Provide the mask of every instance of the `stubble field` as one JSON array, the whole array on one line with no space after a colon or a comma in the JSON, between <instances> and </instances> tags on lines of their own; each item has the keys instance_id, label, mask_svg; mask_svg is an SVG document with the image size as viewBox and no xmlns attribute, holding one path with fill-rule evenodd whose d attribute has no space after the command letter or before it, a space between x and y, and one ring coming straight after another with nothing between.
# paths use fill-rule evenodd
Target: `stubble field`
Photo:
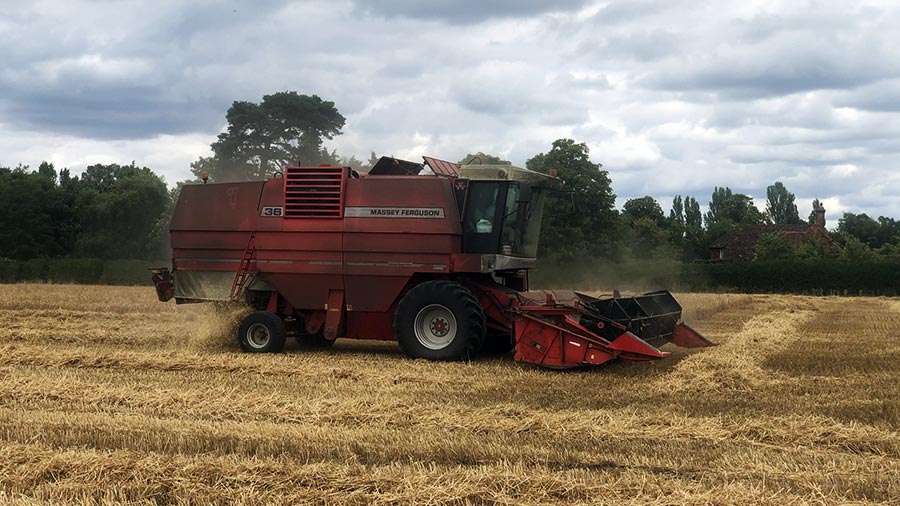
<instances>
[{"instance_id":1,"label":"stubble field","mask_svg":"<svg viewBox=\"0 0 900 506\"><path fill-rule=\"evenodd\" d=\"M793 504L900 503L900 302L892 299L681 294L687 321L721 346L693 352L676 349L670 358L650 363L613 365L585 371L555 372L520 366L507 356L468 363L432 363L405 359L394 344L340 341L330 350L305 350L293 344L281 355L241 355L231 343L229 316L200 305L177 306L155 302L154 289L52 285L0 285L0 502L16 504L144 503L331 504L425 503L518 504Z\"/></svg>"}]
</instances>

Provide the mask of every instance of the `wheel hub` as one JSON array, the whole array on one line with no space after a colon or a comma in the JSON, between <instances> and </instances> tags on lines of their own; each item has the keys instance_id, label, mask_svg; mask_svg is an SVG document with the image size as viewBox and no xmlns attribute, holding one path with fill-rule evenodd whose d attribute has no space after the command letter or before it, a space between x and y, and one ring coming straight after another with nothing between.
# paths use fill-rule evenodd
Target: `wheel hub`
<instances>
[{"instance_id":1,"label":"wheel hub","mask_svg":"<svg viewBox=\"0 0 900 506\"><path fill-rule=\"evenodd\" d=\"M246 341L249 346L258 349L264 348L269 342L271 338L271 333L269 329L266 325L259 323L255 323L248 328L246 334Z\"/></svg>"},{"instance_id":2,"label":"wheel hub","mask_svg":"<svg viewBox=\"0 0 900 506\"><path fill-rule=\"evenodd\" d=\"M456 337L457 329L457 322L455 316L451 310L445 306L438 304L432 304L422 308L416 315L414 326L416 337L420 344L429 349L438 350L445 348L451 344Z\"/></svg>"},{"instance_id":3,"label":"wheel hub","mask_svg":"<svg viewBox=\"0 0 900 506\"><path fill-rule=\"evenodd\" d=\"M441 317L435 317L431 323L431 329L434 334L438 336L442 337L447 334L449 328L445 319Z\"/></svg>"}]
</instances>

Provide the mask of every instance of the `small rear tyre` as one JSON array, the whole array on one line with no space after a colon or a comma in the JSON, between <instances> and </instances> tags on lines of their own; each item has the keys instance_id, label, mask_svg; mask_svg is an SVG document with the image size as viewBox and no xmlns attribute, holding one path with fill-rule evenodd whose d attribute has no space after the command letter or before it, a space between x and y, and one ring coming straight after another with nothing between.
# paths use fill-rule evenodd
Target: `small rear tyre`
<instances>
[{"instance_id":1,"label":"small rear tyre","mask_svg":"<svg viewBox=\"0 0 900 506\"><path fill-rule=\"evenodd\" d=\"M256 311L246 316L242 321L238 331L237 339L240 346L245 352L254 353L277 353L282 351L285 345L286 333L284 320L277 315L266 311Z\"/></svg>"},{"instance_id":2,"label":"small rear tyre","mask_svg":"<svg viewBox=\"0 0 900 506\"><path fill-rule=\"evenodd\" d=\"M414 287L400 300L393 323L395 336L403 352L412 358L423 358L431 360L446 361L467 360L473 358L481 349L485 333L485 319L481 305L469 290L456 282L444 280L435 280L422 283Z\"/></svg>"}]
</instances>

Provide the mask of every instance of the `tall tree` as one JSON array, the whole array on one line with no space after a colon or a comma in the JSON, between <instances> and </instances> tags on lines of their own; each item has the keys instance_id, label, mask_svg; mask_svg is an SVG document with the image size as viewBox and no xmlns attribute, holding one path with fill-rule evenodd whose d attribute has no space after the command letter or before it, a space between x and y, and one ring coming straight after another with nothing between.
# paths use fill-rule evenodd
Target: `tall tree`
<instances>
[{"instance_id":1,"label":"tall tree","mask_svg":"<svg viewBox=\"0 0 900 506\"><path fill-rule=\"evenodd\" d=\"M672 208L671 208L669 216L671 220L679 225L683 229L685 225L684 201L681 195L676 195L673 199Z\"/></svg>"},{"instance_id":2,"label":"tall tree","mask_svg":"<svg viewBox=\"0 0 900 506\"><path fill-rule=\"evenodd\" d=\"M80 232L76 245L76 252L80 255L99 258L144 258L155 253L160 241L158 221L166 210L169 202L169 193L163 180L146 167L139 167L133 164L124 166L116 164L89 166L82 175L78 187L76 205Z\"/></svg>"},{"instance_id":3,"label":"tall tree","mask_svg":"<svg viewBox=\"0 0 900 506\"><path fill-rule=\"evenodd\" d=\"M878 242L882 245L900 242L900 222L890 217L879 216L878 221L879 225Z\"/></svg>"},{"instance_id":4,"label":"tall tree","mask_svg":"<svg viewBox=\"0 0 900 506\"><path fill-rule=\"evenodd\" d=\"M651 196L645 196L640 198L630 199L626 201L623 207L623 215L630 223L642 218L649 219L658 225L662 225L665 216L659 203Z\"/></svg>"},{"instance_id":5,"label":"tall tree","mask_svg":"<svg viewBox=\"0 0 900 506\"><path fill-rule=\"evenodd\" d=\"M761 224L766 222L766 216L756 208L750 196L738 193L733 193L729 187L716 187L711 197L708 211L705 216L706 230L703 248L737 226L755 224Z\"/></svg>"},{"instance_id":6,"label":"tall tree","mask_svg":"<svg viewBox=\"0 0 900 506\"><path fill-rule=\"evenodd\" d=\"M685 223L686 227L691 227L702 228L702 212L699 204L695 197L688 196L684 198L685 214Z\"/></svg>"},{"instance_id":7,"label":"tall tree","mask_svg":"<svg viewBox=\"0 0 900 506\"><path fill-rule=\"evenodd\" d=\"M704 240L703 217L699 204L694 197L677 195L673 198L673 204L669 216L669 221L672 232L671 239L674 246L681 248L681 256L683 260L688 261L705 256L705 250L706 244Z\"/></svg>"},{"instance_id":8,"label":"tall tree","mask_svg":"<svg viewBox=\"0 0 900 506\"><path fill-rule=\"evenodd\" d=\"M709 206L709 210L706 215L707 226L718 225L756 224L764 223L766 218L754 205L752 197L743 194L735 193L728 187L716 187L712 195Z\"/></svg>"},{"instance_id":9,"label":"tall tree","mask_svg":"<svg viewBox=\"0 0 900 506\"><path fill-rule=\"evenodd\" d=\"M673 249L669 242L672 236L669 231L665 230L656 219L648 216L642 216L631 221L629 228L629 240L631 248L631 253L633 257L641 258L666 257L671 258L676 253Z\"/></svg>"},{"instance_id":10,"label":"tall tree","mask_svg":"<svg viewBox=\"0 0 900 506\"><path fill-rule=\"evenodd\" d=\"M621 216L628 233L627 234L632 256L640 258L648 258L658 256L664 248L670 257L673 249L668 246L670 238L676 237L680 239L682 230L676 224L673 228L672 220L667 220L659 203L651 195L638 198L630 199L625 202Z\"/></svg>"},{"instance_id":11,"label":"tall tree","mask_svg":"<svg viewBox=\"0 0 900 506\"><path fill-rule=\"evenodd\" d=\"M607 170L601 170L602 165L590 161L588 145L569 139L560 139L553 142L552 147L548 152L539 154L525 162L528 169L548 174L551 169L556 169L559 178L564 181L565 189L571 193L551 193L546 201L540 243L542 252L552 253L562 260L588 256L610 257L615 254L618 246L615 241L619 235L617 228L617 213L615 209L615 198Z\"/></svg>"},{"instance_id":12,"label":"tall tree","mask_svg":"<svg viewBox=\"0 0 900 506\"><path fill-rule=\"evenodd\" d=\"M74 239L73 213L61 189L55 185L55 170L51 178L48 168L53 169L51 164L43 164L38 171L29 171L27 166L20 166L16 169L0 168L0 224L0 256L17 259L54 257L69 253Z\"/></svg>"},{"instance_id":13,"label":"tall tree","mask_svg":"<svg viewBox=\"0 0 900 506\"><path fill-rule=\"evenodd\" d=\"M801 224L800 220L794 194L788 191L784 185L780 182L775 182L774 184L767 187L767 193L766 212L773 223L778 224Z\"/></svg>"},{"instance_id":14,"label":"tall tree","mask_svg":"<svg viewBox=\"0 0 900 506\"><path fill-rule=\"evenodd\" d=\"M57 173L53 164L45 161L43 161L39 166L37 173L41 176L49 180L55 184L57 181Z\"/></svg>"},{"instance_id":15,"label":"tall tree","mask_svg":"<svg viewBox=\"0 0 900 506\"><path fill-rule=\"evenodd\" d=\"M480 151L474 154L467 154L463 159L458 162L462 165L467 165L471 163L486 165L511 165L511 161L504 160L499 157L489 154L484 153Z\"/></svg>"},{"instance_id":16,"label":"tall tree","mask_svg":"<svg viewBox=\"0 0 900 506\"><path fill-rule=\"evenodd\" d=\"M309 96L290 91L264 96L261 103L235 101L226 113L228 125L227 131L220 134L211 146L214 153L213 157L202 157L191 165L193 174L198 177L204 172L208 172L213 181L260 179L273 172L294 164L313 165L325 162L334 163L336 156L323 147L324 140L339 135L346 121L331 101L324 101L316 95Z\"/></svg>"},{"instance_id":17,"label":"tall tree","mask_svg":"<svg viewBox=\"0 0 900 506\"><path fill-rule=\"evenodd\" d=\"M879 222L871 218L865 213L857 214L845 212L838 222L837 232L845 237L852 237L865 244L870 248L877 248L883 245L881 229Z\"/></svg>"}]
</instances>

